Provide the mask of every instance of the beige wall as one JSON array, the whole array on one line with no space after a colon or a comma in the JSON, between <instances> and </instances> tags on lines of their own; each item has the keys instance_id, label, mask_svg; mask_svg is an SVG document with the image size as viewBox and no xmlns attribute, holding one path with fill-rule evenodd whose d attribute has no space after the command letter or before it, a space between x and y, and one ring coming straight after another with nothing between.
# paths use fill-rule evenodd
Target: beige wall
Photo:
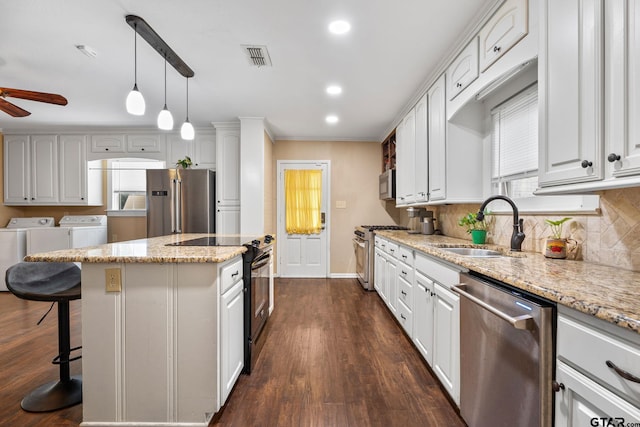
<instances>
[{"instance_id":1,"label":"beige wall","mask_svg":"<svg viewBox=\"0 0 640 427\"><path fill-rule=\"evenodd\" d=\"M108 218L108 242L114 242L137 239L146 238L146 216L138 217L112 217L114 216Z\"/></svg>"},{"instance_id":2,"label":"beige wall","mask_svg":"<svg viewBox=\"0 0 640 427\"><path fill-rule=\"evenodd\" d=\"M352 242L354 227L363 224L390 224L406 222L406 212L395 208L394 204L378 200L378 176L380 172L381 146L379 142L301 141L288 141L278 140L274 148L274 170L276 160L329 160L331 164L330 237L330 274L355 274L355 257ZM336 208L336 201L346 201L346 209ZM275 212L275 207L271 210Z\"/></svg>"},{"instance_id":3,"label":"beige wall","mask_svg":"<svg viewBox=\"0 0 640 427\"><path fill-rule=\"evenodd\" d=\"M527 251L543 252L545 241L550 234L550 230L543 220L547 218L555 220L565 216L571 216L573 220L565 224L563 235L577 242L576 257L587 261L636 271L640 271L640 188L635 188L600 191L600 213L596 215L523 215L525 238L522 248ZM439 208L440 227L446 235L471 240L463 228L457 225L457 220L468 212L477 212L479 205L447 205ZM495 215L488 236L488 242L509 247L513 223L511 215Z\"/></svg>"}]
</instances>

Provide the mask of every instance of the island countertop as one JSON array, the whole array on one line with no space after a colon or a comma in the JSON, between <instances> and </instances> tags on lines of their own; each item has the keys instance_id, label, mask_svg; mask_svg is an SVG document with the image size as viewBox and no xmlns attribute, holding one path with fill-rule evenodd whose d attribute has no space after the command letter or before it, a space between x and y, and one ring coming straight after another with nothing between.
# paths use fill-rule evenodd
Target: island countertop
<instances>
[{"instance_id":1,"label":"island countertop","mask_svg":"<svg viewBox=\"0 0 640 427\"><path fill-rule=\"evenodd\" d=\"M204 237L215 237L215 234L192 233L190 234L179 234L127 241L76 249L67 249L43 253L32 254L25 257L25 261L101 263L220 263L242 254L248 250L243 246L166 246L169 244Z\"/></svg>"},{"instance_id":2,"label":"island countertop","mask_svg":"<svg viewBox=\"0 0 640 427\"><path fill-rule=\"evenodd\" d=\"M563 305L594 316L640 334L640 301L637 296L640 289L640 273L588 262L545 258L542 254L532 252L510 253L508 248L491 245L475 246L502 251L505 256L493 258L476 258L458 255L442 249L447 247L458 246L474 247L470 241L443 236L433 235L410 234L405 231L386 231L376 231L376 234L441 259L500 281Z\"/></svg>"}]
</instances>

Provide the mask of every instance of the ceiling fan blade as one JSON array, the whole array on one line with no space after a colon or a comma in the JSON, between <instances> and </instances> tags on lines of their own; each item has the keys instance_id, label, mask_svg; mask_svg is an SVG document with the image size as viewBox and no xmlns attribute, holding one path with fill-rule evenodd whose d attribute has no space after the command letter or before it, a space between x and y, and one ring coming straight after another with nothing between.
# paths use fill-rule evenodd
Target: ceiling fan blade
<instances>
[{"instance_id":1,"label":"ceiling fan blade","mask_svg":"<svg viewBox=\"0 0 640 427\"><path fill-rule=\"evenodd\" d=\"M40 92L23 90L19 89L5 88L0 88L0 96L17 98L35 101L48 103L60 105L67 105L68 101L62 95Z\"/></svg>"},{"instance_id":2,"label":"ceiling fan blade","mask_svg":"<svg viewBox=\"0 0 640 427\"><path fill-rule=\"evenodd\" d=\"M30 115L31 113L5 100L0 97L0 111L3 111L8 114L14 117L25 117Z\"/></svg>"}]
</instances>

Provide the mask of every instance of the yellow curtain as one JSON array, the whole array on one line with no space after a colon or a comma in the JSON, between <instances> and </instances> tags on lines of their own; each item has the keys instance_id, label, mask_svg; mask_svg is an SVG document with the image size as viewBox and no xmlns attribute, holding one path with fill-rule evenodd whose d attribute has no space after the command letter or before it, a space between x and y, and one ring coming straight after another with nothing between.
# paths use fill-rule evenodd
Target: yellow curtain
<instances>
[{"instance_id":1,"label":"yellow curtain","mask_svg":"<svg viewBox=\"0 0 640 427\"><path fill-rule=\"evenodd\" d=\"M293 170L289 169L285 171L285 185L284 189L285 193L286 227L287 234L319 234L321 230L322 170Z\"/></svg>"}]
</instances>

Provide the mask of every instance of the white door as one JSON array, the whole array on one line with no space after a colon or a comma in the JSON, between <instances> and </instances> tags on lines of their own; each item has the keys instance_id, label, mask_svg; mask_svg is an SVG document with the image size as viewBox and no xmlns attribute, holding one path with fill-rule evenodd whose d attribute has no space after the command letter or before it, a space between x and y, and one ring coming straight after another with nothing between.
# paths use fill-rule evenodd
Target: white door
<instances>
[{"instance_id":1,"label":"white door","mask_svg":"<svg viewBox=\"0 0 640 427\"><path fill-rule=\"evenodd\" d=\"M278 161L278 193L277 197L278 227L278 272L281 277L329 277L328 247L329 212L328 208L330 199L329 184L330 165L329 161ZM290 234L286 232L284 177L286 170L322 170L322 182L321 211L324 217L323 227L318 234Z\"/></svg>"}]
</instances>

